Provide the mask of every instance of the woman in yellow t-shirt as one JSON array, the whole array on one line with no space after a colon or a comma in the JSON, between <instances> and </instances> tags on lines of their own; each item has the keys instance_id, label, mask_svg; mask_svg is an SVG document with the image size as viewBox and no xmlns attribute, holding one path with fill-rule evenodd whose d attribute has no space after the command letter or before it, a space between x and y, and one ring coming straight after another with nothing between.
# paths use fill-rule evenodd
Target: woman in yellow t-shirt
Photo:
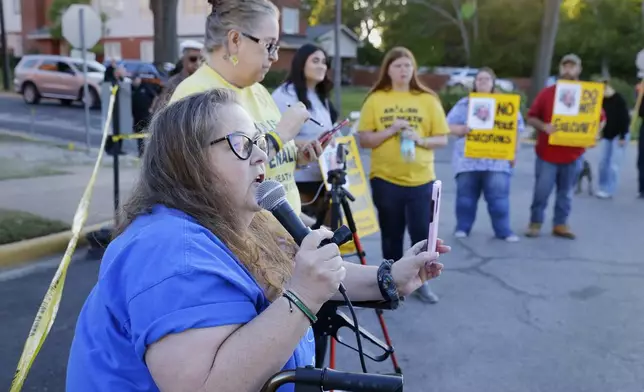
<instances>
[{"instance_id":1,"label":"woman in yellow t-shirt","mask_svg":"<svg viewBox=\"0 0 644 392\"><path fill-rule=\"evenodd\" d=\"M359 126L359 139L362 147L372 149L370 178L374 204L378 212L383 258L397 260L403 253L403 244L405 229L409 231L412 245L427 238L430 216L431 183L436 179L434 168L434 149L446 146L449 130L444 110L437 95L419 81L416 72L416 63L413 55L407 48L395 47L387 53L381 66L379 78L368 94L361 111ZM416 292L421 298L431 303L438 302L438 297L425 285Z\"/></svg>"},{"instance_id":2,"label":"woman in yellow t-shirt","mask_svg":"<svg viewBox=\"0 0 644 392\"><path fill-rule=\"evenodd\" d=\"M207 17L204 47L206 53L205 64L178 85L170 100L173 102L192 94L216 88L228 88L235 92L240 103L250 114L257 128L267 134L271 147L266 168L266 178L278 181L285 187L288 201L299 216L301 213L301 202L294 175L297 166L304 165L317 160L322 151L320 144L315 139L299 148L295 145L294 139L310 115L304 104L299 101L281 114L270 93L260 84L273 63L278 60L279 42L279 11L270 0L210 0L213 12Z\"/></svg>"}]
</instances>

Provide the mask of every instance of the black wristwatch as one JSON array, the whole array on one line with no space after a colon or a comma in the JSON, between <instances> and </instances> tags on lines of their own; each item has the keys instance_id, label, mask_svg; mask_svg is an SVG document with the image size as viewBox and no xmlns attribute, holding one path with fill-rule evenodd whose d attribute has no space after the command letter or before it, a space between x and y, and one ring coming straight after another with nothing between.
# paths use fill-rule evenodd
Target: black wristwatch
<instances>
[{"instance_id":1,"label":"black wristwatch","mask_svg":"<svg viewBox=\"0 0 644 392\"><path fill-rule=\"evenodd\" d=\"M391 309L395 309L399 306L401 299L397 286L392 276L391 271L394 261L392 260L384 260L381 264L378 270L377 275L378 286L383 297L386 301L391 302Z\"/></svg>"}]
</instances>

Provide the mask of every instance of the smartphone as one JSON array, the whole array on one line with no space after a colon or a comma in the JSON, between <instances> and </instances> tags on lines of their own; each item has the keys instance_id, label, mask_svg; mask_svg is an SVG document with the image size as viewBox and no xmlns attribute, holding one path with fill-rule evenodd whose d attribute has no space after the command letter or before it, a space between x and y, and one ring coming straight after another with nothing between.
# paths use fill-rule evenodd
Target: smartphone
<instances>
[{"instance_id":1,"label":"smartphone","mask_svg":"<svg viewBox=\"0 0 644 392\"><path fill-rule=\"evenodd\" d=\"M438 230L440 210L440 204L441 196L442 184L440 180L435 180L432 185L432 194L430 202L430 219L428 235L428 245L427 247L429 252L436 252L436 244L438 236Z\"/></svg>"},{"instance_id":2,"label":"smartphone","mask_svg":"<svg viewBox=\"0 0 644 392\"><path fill-rule=\"evenodd\" d=\"M321 145L323 145L328 142L333 135L339 131L346 125L351 121L349 119L345 119L334 127L333 129L326 131L321 135L320 136L318 140L319 141Z\"/></svg>"}]
</instances>

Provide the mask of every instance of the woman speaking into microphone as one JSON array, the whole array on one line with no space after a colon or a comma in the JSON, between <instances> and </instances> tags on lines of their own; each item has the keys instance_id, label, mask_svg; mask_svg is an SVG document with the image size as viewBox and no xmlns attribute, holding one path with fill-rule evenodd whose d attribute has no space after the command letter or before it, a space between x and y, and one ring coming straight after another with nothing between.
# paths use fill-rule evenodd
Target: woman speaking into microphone
<instances>
[{"instance_id":1,"label":"woman speaking into microphone","mask_svg":"<svg viewBox=\"0 0 644 392\"><path fill-rule=\"evenodd\" d=\"M313 231L306 236L293 259L281 250L270 234L252 218L261 210L255 196L265 175L268 145L265 135L255 127L253 120L230 89L214 89L181 99L156 113L149 127L151 136L144 154L138 182L123 210L117 236L109 245L101 263L98 281L88 297L79 316L70 354L66 381L68 392L190 391L257 392L270 377L279 371L313 364L315 348L311 326L320 307L329 299L340 300L339 283L344 284L353 301L395 299L420 287L424 280L440 275L442 265L436 262L438 255L422 251L425 241L416 244L395 264L384 262L380 268L344 262L336 245L331 244L318 248L322 240L330 238L332 233L324 229ZM382 288L381 281L393 282L391 289ZM438 251L445 254L450 248L440 244ZM293 391L293 385L287 385L279 391Z\"/></svg>"}]
</instances>

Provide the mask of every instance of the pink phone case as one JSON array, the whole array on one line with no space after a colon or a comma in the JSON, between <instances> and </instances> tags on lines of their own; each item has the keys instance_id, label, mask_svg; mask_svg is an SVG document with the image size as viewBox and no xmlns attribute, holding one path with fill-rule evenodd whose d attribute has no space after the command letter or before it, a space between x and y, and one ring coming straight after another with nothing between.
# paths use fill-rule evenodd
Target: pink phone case
<instances>
[{"instance_id":1,"label":"pink phone case","mask_svg":"<svg viewBox=\"0 0 644 392\"><path fill-rule=\"evenodd\" d=\"M442 184L440 180L433 181L432 192L432 196L430 202L431 213L430 220L428 236L428 252L436 252L436 245L438 234L439 217L440 209L441 192L442 188Z\"/></svg>"}]
</instances>

